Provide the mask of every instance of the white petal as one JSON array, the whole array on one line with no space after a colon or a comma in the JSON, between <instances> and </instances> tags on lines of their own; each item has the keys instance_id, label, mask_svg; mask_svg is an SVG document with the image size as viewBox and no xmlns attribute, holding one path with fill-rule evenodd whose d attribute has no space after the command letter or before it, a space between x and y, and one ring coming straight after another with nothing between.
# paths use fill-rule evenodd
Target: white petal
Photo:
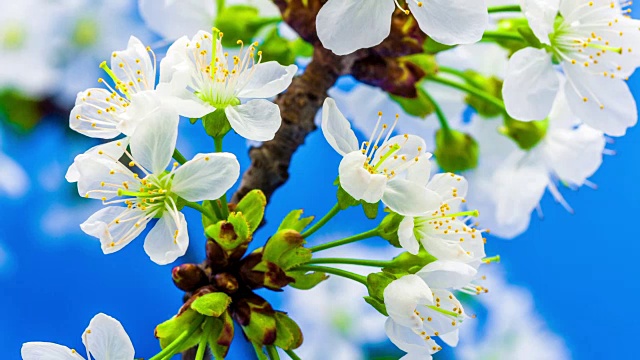
<instances>
[{"instance_id":1,"label":"white petal","mask_svg":"<svg viewBox=\"0 0 640 360\"><path fill-rule=\"evenodd\" d=\"M159 174L166 169L171 160L177 140L179 116L173 109L163 104L162 106L155 108L145 121L138 125L135 132L131 137L130 146L133 160L141 165L153 174Z\"/></svg>"},{"instance_id":2,"label":"white petal","mask_svg":"<svg viewBox=\"0 0 640 360\"><path fill-rule=\"evenodd\" d=\"M76 351L64 346L53 343L43 342L27 342L22 345L21 354L23 360L75 360L84 359Z\"/></svg>"},{"instance_id":3,"label":"white petal","mask_svg":"<svg viewBox=\"0 0 640 360\"><path fill-rule=\"evenodd\" d=\"M395 212L405 216L418 216L430 210L438 208L441 202L440 196L431 190L417 183L402 179L393 179L387 183L382 200L385 205Z\"/></svg>"},{"instance_id":4,"label":"white petal","mask_svg":"<svg viewBox=\"0 0 640 360\"><path fill-rule=\"evenodd\" d=\"M422 6L418 6L418 1L414 0L408 0L409 8L422 30L437 42L448 45L467 44L477 43L482 37L484 32L488 25L488 14L487 7L484 0L433 0L421 1Z\"/></svg>"},{"instance_id":5,"label":"white petal","mask_svg":"<svg viewBox=\"0 0 640 360\"><path fill-rule=\"evenodd\" d=\"M565 88L568 103L573 113L586 124L611 136L621 136L626 133L626 129L635 125L638 119L638 112L635 100L626 82L621 79L613 79L600 75L591 75L572 65L563 66L567 76L567 81Z\"/></svg>"},{"instance_id":6,"label":"white petal","mask_svg":"<svg viewBox=\"0 0 640 360\"><path fill-rule=\"evenodd\" d=\"M339 110L334 100L329 97L325 99L322 110L322 120L321 127L326 140L340 155L344 156L349 153L359 149L358 140L353 130L352 131L350 123Z\"/></svg>"},{"instance_id":7,"label":"white petal","mask_svg":"<svg viewBox=\"0 0 640 360\"><path fill-rule=\"evenodd\" d=\"M329 0L323 5L318 14L316 20L317 34L324 47L331 50L338 55L345 55L362 48L368 48L376 45L383 41L390 33L391 21L392 14L396 8L393 0L372 1L368 0Z\"/></svg>"},{"instance_id":8,"label":"white petal","mask_svg":"<svg viewBox=\"0 0 640 360\"><path fill-rule=\"evenodd\" d=\"M409 274L393 281L384 290L384 302L389 316L398 324L414 329L420 329L422 326L422 321L415 311L418 305L429 305L433 304L433 297L430 287L418 276Z\"/></svg>"},{"instance_id":9,"label":"white petal","mask_svg":"<svg viewBox=\"0 0 640 360\"><path fill-rule=\"evenodd\" d=\"M15 198L23 195L28 191L29 185L29 177L23 168L15 161L4 154L0 153L0 177L0 196L7 196Z\"/></svg>"},{"instance_id":10,"label":"white petal","mask_svg":"<svg viewBox=\"0 0 640 360\"><path fill-rule=\"evenodd\" d=\"M78 155L74 160L74 163L69 167L65 176L66 180L71 183L79 181L80 174L77 168L76 161L80 160L82 155L99 155L99 152L101 152L107 157L115 159L119 159L123 155L126 148L129 142L129 138L124 138L120 140L116 140L106 143L95 146L86 151L82 154Z\"/></svg>"},{"instance_id":11,"label":"white petal","mask_svg":"<svg viewBox=\"0 0 640 360\"><path fill-rule=\"evenodd\" d=\"M269 98L279 94L288 88L292 80L298 69L296 65L281 66L276 60L257 64L241 73L238 83L238 87L240 90L236 96L240 98Z\"/></svg>"},{"instance_id":12,"label":"white petal","mask_svg":"<svg viewBox=\"0 0 640 360\"><path fill-rule=\"evenodd\" d=\"M198 154L191 160L187 162L176 170L172 183L171 191L188 201L201 201L207 199L219 199L236 182L239 176L240 166L234 154L227 153L212 153L208 154Z\"/></svg>"},{"instance_id":13,"label":"white petal","mask_svg":"<svg viewBox=\"0 0 640 360\"><path fill-rule=\"evenodd\" d=\"M603 157L603 153L606 143L605 137L602 132L593 129L586 125L582 125L575 129L555 129L547 134L545 141L545 150L551 166L560 179L575 185L583 185L586 179L595 173L602 163Z\"/></svg>"},{"instance_id":14,"label":"white petal","mask_svg":"<svg viewBox=\"0 0 640 360\"><path fill-rule=\"evenodd\" d=\"M447 201L454 198L466 196L468 189L468 184L466 178L450 173L435 174L426 187L440 195L443 201Z\"/></svg>"},{"instance_id":15,"label":"white petal","mask_svg":"<svg viewBox=\"0 0 640 360\"><path fill-rule=\"evenodd\" d=\"M402 350L413 355L407 359L431 360L430 354L434 352L431 348L438 347L435 341L431 338L426 340L418 335L411 329L395 322L392 318L388 318L385 323L385 331L392 343ZM401 358L405 359L406 357Z\"/></svg>"},{"instance_id":16,"label":"white petal","mask_svg":"<svg viewBox=\"0 0 640 360\"><path fill-rule=\"evenodd\" d=\"M550 45L549 35L554 32L554 23L560 7L560 0L522 0L520 1L523 13L527 19L531 29L539 40L544 44Z\"/></svg>"},{"instance_id":17,"label":"white petal","mask_svg":"<svg viewBox=\"0 0 640 360\"><path fill-rule=\"evenodd\" d=\"M559 87L558 75L552 65L551 58L543 49L526 48L515 53L510 59L507 72L502 91L503 97L507 111L512 118L523 121L540 120L545 119L550 112Z\"/></svg>"},{"instance_id":18,"label":"white petal","mask_svg":"<svg viewBox=\"0 0 640 360\"><path fill-rule=\"evenodd\" d=\"M145 238L144 249L151 260L160 265L167 265L186 253L189 243L187 228L187 224L184 216L181 212L166 210L162 217L158 221Z\"/></svg>"},{"instance_id":19,"label":"white petal","mask_svg":"<svg viewBox=\"0 0 640 360\"><path fill-rule=\"evenodd\" d=\"M381 200L384 193L387 182L386 176L378 174L372 174L365 170L363 166L366 161L366 156L359 151L355 151L344 156L339 166L339 174L341 187L356 200L363 200L369 203L376 203Z\"/></svg>"},{"instance_id":20,"label":"white petal","mask_svg":"<svg viewBox=\"0 0 640 360\"><path fill-rule=\"evenodd\" d=\"M86 136L97 138L108 139L116 137L121 133L117 126L122 120L121 116L124 114L125 110L117 99L111 98L111 93L104 89L92 88L77 94L76 103L69 116L69 124L70 128ZM109 102L105 101L109 98Z\"/></svg>"},{"instance_id":21,"label":"white petal","mask_svg":"<svg viewBox=\"0 0 640 360\"><path fill-rule=\"evenodd\" d=\"M106 154L83 154L76 157L74 163L79 174L77 181L78 193L82 197L107 200L117 196L117 189L110 184L120 186L125 182L129 185L135 188L139 186L140 181L134 177L134 173L116 159L108 157Z\"/></svg>"},{"instance_id":22,"label":"white petal","mask_svg":"<svg viewBox=\"0 0 640 360\"><path fill-rule=\"evenodd\" d=\"M261 141L267 141L272 140L280 126L282 121L279 107L275 104L267 100L261 99L256 99L241 105L235 106L226 106L225 113L232 128L240 135L248 140Z\"/></svg>"},{"instance_id":23,"label":"white petal","mask_svg":"<svg viewBox=\"0 0 640 360\"><path fill-rule=\"evenodd\" d=\"M152 61L151 55L139 39L131 35L126 50L118 51L114 51L111 57L111 68L120 81L125 85L130 95L139 92L147 90L153 90L155 86L156 73L155 72L155 65Z\"/></svg>"},{"instance_id":24,"label":"white petal","mask_svg":"<svg viewBox=\"0 0 640 360\"><path fill-rule=\"evenodd\" d=\"M412 254L417 255L419 251L420 246L415 236L414 231L414 217L404 217L402 221L400 222L398 230L398 236L400 245L406 250Z\"/></svg>"},{"instance_id":25,"label":"white petal","mask_svg":"<svg viewBox=\"0 0 640 360\"><path fill-rule=\"evenodd\" d=\"M138 125L148 120L150 117L157 116L156 109L163 106L167 106L165 98L161 97L160 93L153 90L147 90L136 93L131 96L130 104L127 108L127 110L121 117L121 121L117 126L118 130L124 134L130 136L134 133Z\"/></svg>"},{"instance_id":26,"label":"white petal","mask_svg":"<svg viewBox=\"0 0 640 360\"><path fill-rule=\"evenodd\" d=\"M469 265L454 261L438 260L428 264L416 274L433 289L459 289L467 285L473 280L477 273L476 269L475 269Z\"/></svg>"},{"instance_id":27,"label":"white petal","mask_svg":"<svg viewBox=\"0 0 640 360\"><path fill-rule=\"evenodd\" d=\"M149 220L145 215L145 212L136 208L130 209L126 207L110 206L98 211L89 217L85 222L80 225L81 229L87 234L95 237L100 240L103 253L108 254L118 251L127 245L139 235L145 228Z\"/></svg>"},{"instance_id":28,"label":"white petal","mask_svg":"<svg viewBox=\"0 0 640 360\"><path fill-rule=\"evenodd\" d=\"M193 93L184 88L175 88L175 84L171 83L160 83L156 90L166 104L172 107L177 111L179 115L189 118L197 119L202 117L215 111L217 109L208 103L200 99Z\"/></svg>"},{"instance_id":29,"label":"white petal","mask_svg":"<svg viewBox=\"0 0 640 360\"><path fill-rule=\"evenodd\" d=\"M97 360L128 360L134 358L134 349L130 339L123 327L119 321L102 313L98 313L91 321L83 335L83 342L93 357Z\"/></svg>"},{"instance_id":30,"label":"white petal","mask_svg":"<svg viewBox=\"0 0 640 360\"><path fill-rule=\"evenodd\" d=\"M139 5L140 13L147 26L168 40L172 40L184 35L192 34L202 29L210 29L213 24L216 17L216 9L215 2L211 1L192 0L174 1L140 0Z\"/></svg>"}]
</instances>

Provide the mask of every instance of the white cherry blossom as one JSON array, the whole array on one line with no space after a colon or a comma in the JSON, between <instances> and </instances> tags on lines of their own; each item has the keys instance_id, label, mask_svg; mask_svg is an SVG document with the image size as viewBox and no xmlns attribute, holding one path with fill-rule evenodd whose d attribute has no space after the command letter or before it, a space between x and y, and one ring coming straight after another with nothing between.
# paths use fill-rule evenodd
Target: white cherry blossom
<instances>
[{"instance_id":1,"label":"white cherry blossom","mask_svg":"<svg viewBox=\"0 0 640 360\"><path fill-rule=\"evenodd\" d=\"M130 339L122 325L119 321L103 313L99 313L92 318L87 328L83 333L82 340L87 352L87 359L104 360L133 360L135 352ZM23 344L21 351L22 360L40 360L44 359L59 360L80 360L84 359L75 349L71 349L65 346L54 343L46 342L28 342Z\"/></svg>"},{"instance_id":2,"label":"white cherry blossom","mask_svg":"<svg viewBox=\"0 0 640 360\"><path fill-rule=\"evenodd\" d=\"M558 62L566 80L564 88L571 111L583 122L610 135L623 136L627 128L637 124L636 103L625 81L640 64L640 57L632 47L640 41L640 21L626 17L618 2L610 0L581 1L577 0L521 0L522 7L532 29L545 48L525 48L515 53L511 58L503 89L503 96L508 113L514 118L523 121L540 120L545 119L551 110L561 84L554 61ZM556 20L558 12L562 17Z\"/></svg>"},{"instance_id":3,"label":"white cherry blossom","mask_svg":"<svg viewBox=\"0 0 640 360\"><path fill-rule=\"evenodd\" d=\"M396 0L329 0L321 7L316 20L316 24L318 36L324 47L339 55L349 54L359 49L372 47L382 42L390 34L392 15L399 5ZM480 40L488 24L488 16L487 7L484 0L407 0L408 9L401 8L407 15L412 14L422 31L435 40L443 44L451 45L475 43Z\"/></svg>"},{"instance_id":4,"label":"white cherry blossom","mask_svg":"<svg viewBox=\"0 0 640 360\"><path fill-rule=\"evenodd\" d=\"M278 106L267 100L285 90L289 85L297 70L297 65L283 66L274 61L260 63L261 51L256 52L255 44L251 44L245 49L241 49L238 55L229 58L220 41L221 33L215 30L215 35L200 30L191 40L183 36L170 46L166 56L161 63L161 73L158 91L172 98L171 103L177 108L180 115L192 118L200 118L219 109L223 110L232 128L240 135L250 140L261 141L271 140L280 126L281 118Z\"/></svg>"},{"instance_id":5,"label":"white cherry blossom","mask_svg":"<svg viewBox=\"0 0 640 360\"><path fill-rule=\"evenodd\" d=\"M189 241L185 217L178 209L178 198L193 201L219 198L234 184L239 175L239 165L234 155L227 153L198 154L191 160L180 166L174 162L171 171L167 171L176 143L179 117L171 107L158 106L136 130L129 142L131 152L125 150L126 141L116 141L91 150L75 160L75 170L70 170L67 175L71 181L77 180L78 191L81 196L102 200L106 207L89 217L81 226L84 232L99 239L104 253L108 254L120 250L139 235L153 218L159 219L145 239L144 249L153 261L159 264L171 263L186 252ZM131 160L128 167L118 161L118 155L125 153Z\"/></svg>"},{"instance_id":6,"label":"white cherry blossom","mask_svg":"<svg viewBox=\"0 0 640 360\"><path fill-rule=\"evenodd\" d=\"M343 158L339 166L340 186L355 199L371 203L382 202L392 210L403 215L418 215L439 205L440 197L434 192L425 187L429 175L431 154L426 152L424 140L419 137L411 135L391 136L398 119L396 115L395 123L390 127L381 123L383 114L380 114L376 125L369 139L360 145L348 121L337 107L333 99L327 98L324 103L322 111L322 131L327 141Z\"/></svg>"},{"instance_id":7,"label":"white cherry blossom","mask_svg":"<svg viewBox=\"0 0 640 360\"><path fill-rule=\"evenodd\" d=\"M115 90L104 79L98 79L108 88L91 88L82 92L78 93L75 106L71 112L69 120L72 129L87 136L107 139L116 137L121 134L131 135L144 115L150 112L155 103L149 99L156 96L154 91L156 74L155 55L136 38L132 36L126 50L112 52L110 69L104 62L100 65L115 83Z\"/></svg>"}]
</instances>

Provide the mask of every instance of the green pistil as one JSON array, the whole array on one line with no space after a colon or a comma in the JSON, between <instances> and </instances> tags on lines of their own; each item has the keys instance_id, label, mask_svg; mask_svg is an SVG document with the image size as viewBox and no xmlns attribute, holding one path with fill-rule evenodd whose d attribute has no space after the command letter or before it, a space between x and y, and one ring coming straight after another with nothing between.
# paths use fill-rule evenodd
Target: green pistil
<instances>
[{"instance_id":1,"label":"green pistil","mask_svg":"<svg viewBox=\"0 0 640 360\"><path fill-rule=\"evenodd\" d=\"M220 30L213 26L212 31L212 43L210 69L210 74L212 78L216 61L217 53L217 43L219 38L220 32L221 34Z\"/></svg>"},{"instance_id":2,"label":"green pistil","mask_svg":"<svg viewBox=\"0 0 640 360\"><path fill-rule=\"evenodd\" d=\"M472 211L467 211L449 214L447 214L440 216L429 218L429 220L444 218L459 217L467 216L478 217L479 215L479 211L477 210L470 210Z\"/></svg>"},{"instance_id":3,"label":"green pistil","mask_svg":"<svg viewBox=\"0 0 640 360\"><path fill-rule=\"evenodd\" d=\"M77 21L77 22L72 35L73 42L80 48L87 48L93 45L97 42L98 34L98 28L97 23L93 20L88 18L84 18Z\"/></svg>"},{"instance_id":4,"label":"green pistil","mask_svg":"<svg viewBox=\"0 0 640 360\"><path fill-rule=\"evenodd\" d=\"M389 151L383 156L380 159L373 168L374 171L377 171L378 169L384 162L386 160L401 148L398 144L395 144L391 146Z\"/></svg>"},{"instance_id":5,"label":"green pistil","mask_svg":"<svg viewBox=\"0 0 640 360\"><path fill-rule=\"evenodd\" d=\"M459 315L461 314L451 311L442 309L436 306L430 305L429 304L428 308L445 315L457 318L462 315Z\"/></svg>"},{"instance_id":6,"label":"green pistil","mask_svg":"<svg viewBox=\"0 0 640 360\"><path fill-rule=\"evenodd\" d=\"M500 259L500 255L498 255L491 257L487 257L482 260L483 262L487 264L496 262L494 263L500 262L501 258Z\"/></svg>"},{"instance_id":7,"label":"green pistil","mask_svg":"<svg viewBox=\"0 0 640 360\"><path fill-rule=\"evenodd\" d=\"M99 67L106 72L116 85L116 89L120 90L127 98L130 98L128 91L127 91L125 86L121 85L123 84L113 71L109 68L105 60L100 65Z\"/></svg>"},{"instance_id":8,"label":"green pistil","mask_svg":"<svg viewBox=\"0 0 640 360\"><path fill-rule=\"evenodd\" d=\"M159 193L161 192L154 193L148 192L139 192L129 191L121 189L119 189L118 192L118 196L127 196L141 198L149 198L162 196L166 196L166 192Z\"/></svg>"}]
</instances>

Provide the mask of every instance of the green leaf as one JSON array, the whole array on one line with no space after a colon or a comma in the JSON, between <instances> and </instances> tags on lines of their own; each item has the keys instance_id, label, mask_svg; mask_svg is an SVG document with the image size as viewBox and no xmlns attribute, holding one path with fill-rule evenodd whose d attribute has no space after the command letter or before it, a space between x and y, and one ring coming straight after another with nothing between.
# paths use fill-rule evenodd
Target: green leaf
<instances>
[{"instance_id":1,"label":"green leaf","mask_svg":"<svg viewBox=\"0 0 640 360\"><path fill-rule=\"evenodd\" d=\"M214 292L203 295L197 298L193 301L190 308L205 316L218 317L224 312L225 312L231 302L231 297L224 293L218 292Z\"/></svg>"},{"instance_id":2,"label":"green leaf","mask_svg":"<svg viewBox=\"0 0 640 360\"><path fill-rule=\"evenodd\" d=\"M237 205L236 212L241 212L248 224L250 232L253 233L258 227L262 221L264 214L267 201L263 191L256 189L247 193Z\"/></svg>"},{"instance_id":3,"label":"green leaf","mask_svg":"<svg viewBox=\"0 0 640 360\"><path fill-rule=\"evenodd\" d=\"M384 302L370 296L366 296L365 295L364 300L380 313L385 316L389 316L386 309Z\"/></svg>"},{"instance_id":4,"label":"green leaf","mask_svg":"<svg viewBox=\"0 0 640 360\"><path fill-rule=\"evenodd\" d=\"M287 270L293 267L309 261L312 257L311 252L309 249L302 247L305 242L299 232L294 230L281 230L272 236L267 243L263 251L263 261L273 262L284 270Z\"/></svg>"},{"instance_id":5,"label":"green leaf","mask_svg":"<svg viewBox=\"0 0 640 360\"><path fill-rule=\"evenodd\" d=\"M337 201L339 206L341 210L344 210L350 207L355 206L359 203L359 201L355 199L343 189L338 180Z\"/></svg>"},{"instance_id":6,"label":"green leaf","mask_svg":"<svg viewBox=\"0 0 640 360\"><path fill-rule=\"evenodd\" d=\"M244 242L249 239L251 234L250 231L250 225L243 213L235 212L229 214L227 221L233 225L235 233L238 237L238 241Z\"/></svg>"},{"instance_id":7,"label":"green leaf","mask_svg":"<svg viewBox=\"0 0 640 360\"><path fill-rule=\"evenodd\" d=\"M291 319L288 315L282 312L275 312L276 326L276 340L273 344L285 350L290 350L298 348L302 343L303 339L303 335L301 330L297 323Z\"/></svg>"},{"instance_id":8,"label":"green leaf","mask_svg":"<svg viewBox=\"0 0 640 360\"><path fill-rule=\"evenodd\" d=\"M368 203L364 201L362 201L362 207L367 218L371 219L375 219L377 216L379 208L379 203L371 204L373 203Z\"/></svg>"},{"instance_id":9,"label":"green leaf","mask_svg":"<svg viewBox=\"0 0 640 360\"><path fill-rule=\"evenodd\" d=\"M155 336L159 339L161 348L164 348L170 344L184 332L196 324L201 324L204 320L204 316L188 308L187 310L156 326L155 331ZM200 329L195 332L176 352L180 352L192 347L199 343L202 330Z\"/></svg>"},{"instance_id":10,"label":"green leaf","mask_svg":"<svg viewBox=\"0 0 640 360\"><path fill-rule=\"evenodd\" d=\"M219 318L213 319L211 333L209 341L209 346L213 355L216 360L222 360L226 357L234 335L234 326L233 321L228 311L225 311Z\"/></svg>"},{"instance_id":11,"label":"green leaf","mask_svg":"<svg viewBox=\"0 0 640 360\"><path fill-rule=\"evenodd\" d=\"M307 273L304 271L292 271L287 273L287 275L295 279L295 282L290 283L289 285L294 288L301 290L308 290L314 287L323 281L329 278L325 273L319 272L313 272Z\"/></svg>"},{"instance_id":12,"label":"green leaf","mask_svg":"<svg viewBox=\"0 0 640 360\"><path fill-rule=\"evenodd\" d=\"M282 222L279 227L277 231L286 230L294 230L298 232L302 232L313 220L314 218L313 216L302 218L303 210L299 209L300 210L294 210L289 213Z\"/></svg>"}]
</instances>

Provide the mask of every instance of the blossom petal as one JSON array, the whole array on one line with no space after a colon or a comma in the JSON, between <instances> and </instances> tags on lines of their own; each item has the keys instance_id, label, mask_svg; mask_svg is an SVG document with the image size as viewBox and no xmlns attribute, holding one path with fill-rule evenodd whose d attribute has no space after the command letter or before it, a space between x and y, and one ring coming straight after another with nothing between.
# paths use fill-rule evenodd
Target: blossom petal
<instances>
[{"instance_id":1,"label":"blossom petal","mask_svg":"<svg viewBox=\"0 0 640 360\"><path fill-rule=\"evenodd\" d=\"M404 217L402 221L400 222L398 230L398 236L400 245L406 250L412 254L417 255L420 249L420 245L417 240L414 233L414 224L415 226L414 218L409 216L410 217Z\"/></svg>"},{"instance_id":2,"label":"blossom petal","mask_svg":"<svg viewBox=\"0 0 640 360\"><path fill-rule=\"evenodd\" d=\"M385 191L385 187L387 183L387 177L379 174L372 174L365 170L363 166L366 161L366 156L359 151L355 151L344 156L339 166L339 171L340 183L343 189L356 200L363 200L369 203L376 203L381 200Z\"/></svg>"},{"instance_id":3,"label":"blossom petal","mask_svg":"<svg viewBox=\"0 0 640 360\"><path fill-rule=\"evenodd\" d=\"M430 210L438 208L441 202L441 197L436 193L419 184L403 179L393 179L387 183L382 199L383 203L396 213L406 216L418 216Z\"/></svg>"},{"instance_id":4,"label":"blossom petal","mask_svg":"<svg viewBox=\"0 0 640 360\"><path fill-rule=\"evenodd\" d=\"M117 126L122 120L122 116L125 110L118 98L112 98L112 93L104 89L96 88L92 88L85 91L78 93L75 105L70 114L69 119L69 125L71 129L89 137L108 139L116 137L121 133Z\"/></svg>"},{"instance_id":5,"label":"blossom petal","mask_svg":"<svg viewBox=\"0 0 640 360\"><path fill-rule=\"evenodd\" d=\"M401 359L422 360L432 360L430 354L435 353L434 348L438 349L439 348L437 344L432 338L426 339L421 337L410 328L397 323L390 317L385 321L385 331L391 342L399 348L412 356L408 357L404 357Z\"/></svg>"},{"instance_id":6,"label":"blossom petal","mask_svg":"<svg viewBox=\"0 0 640 360\"><path fill-rule=\"evenodd\" d=\"M154 90L146 90L131 95L130 104L127 108L127 110L121 117L121 122L117 124L117 129L126 135L131 136L135 131L138 125L146 121L151 117L157 116L156 109L162 106L168 106L165 99L159 93Z\"/></svg>"},{"instance_id":7,"label":"blossom petal","mask_svg":"<svg viewBox=\"0 0 640 360\"><path fill-rule=\"evenodd\" d=\"M153 90L155 87L156 73L155 65L152 61L149 51L137 37L131 35L126 50L118 51L114 51L111 57L111 68L114 73L122 83L129 93L132 94L147 90Z\"/></svg>"},{"instance_id":8,"label":"blossom petal","mask_svg":"<svg viewBox=\"0 0 640 360\"><path fill-rule=\"evenodd\" d=\"M71 183L79 181L80 174L77 167L77 161L81 160L83 155L97 156L101 151L107 158L119 159L124 153L129 142L129 138L124 138L120 140L116 140L95 146L74 158L74 162L68 169L64 179Z\"/></svg>"},{"instance_id":9,"label":"blossom petal","mask_svg":"<svg viewBox=\"0 0 640 360\"><path fill-rule=\"evenodd\" d=\"M21 354L23 360L79 360L84 359L76 351L62 345L46 342L27 342L22 345Z\"/></svg>"},{"instance_id":10,"label":"blossom petal","mask_svg":"<svg viewBox=\"0 0 640 360\"><path fill-rule=\"evenodd\" d=\"M155 108L145 121L138 125L136 130L131 138L130 144L132 160L141 165L153 174L159 174L166 169L171 160L177 140L179 116L173 109L165 104Z\"/></svg>"},{"instance_id":11,"label":"blossom petal","mask_svg":"<svg viewBox=\"0 0 640 360\"><path fill-rule=\"evenodd\" d=\"M140 181L136 178L134 173L115 158L111 158L104 154L82 154L76 157L75 164L79 175L77 179L78 192L80 196L95 199L107 200L117 196L117 189L113 185L120 187L124 182L135 188L139 187Z\"/></svg>"},{"instance_id":12,"label":"blossom petal","mask_svg":"<svg viewBox=\"0 0 640 360\"><path fill-rule=\"evenodd\" d=\"M138 3L141 16L148 27L168 40L176 39L184 35L196 33L198 30L211 28L216 16L216 9L215 2L209 1L192 0L174 1L140 0Z\"/></svg>"},{"instance_id":13,"label":"blossom petal","mask_svg":"<svg viewBox=\"0 0 640 360\"><path fill-rule=\"evenodd\" d=\"M606 143L603 133L590 127L585 125L581 125L575 129L555 129L547 134L545 141L545 152L552 168L560 179L575 185L583 185L587 178L594 174L603 162L603 153Z\"/></svg>"},{"instance_id":14,"label":"blossom petal","mask_svg":"<svg viewBox=\"0 0 640 360\"><path fill-rule=\"evenodd\" d=\"M352 131L350 123L339 110L334 100L329 97L325 99L322 110L322 120L321 127L326 140L336 152L343 156L359 149L358 140L353 130Z\"/></svg>"},{"instance_id":15,"label":"blossom petal","mask_svg":"<svg viewBox=\"0 0 640 360\"><path fill-rule=\"evenodd\" d=\"M573 113L586 124L611 136L623 136L628 128L634 126L638 119L638 112L636 102L626 82L621 79L613 79L602 76L588 74L575 66L567 65L563 67L567 76L565 87L567 99Z\"/></svg>"},{"instance_id":16,"label":"blossom petal","mask_svg":"<svg viewBox=\"0 0 640 360\"><path fill-rule=\"evenodd\" d=\"M134 349L130 339L123 327L119 321L102 313L100 313L93 317L83 335L83 342L95 360L105 360L134 359Z\"/></svg>"},{"instance_id":17,"label":"blossom petal","mask_svg":"<svg viewBox=\"0 0 640 360\"><path fill-rule=\"evenodd\" d=\"M393 0L376 1L362 0L329 0L323 5L318 14L316 20L317 34L324 47L331 50L338 55L345 55L362 48L368 48L376 45L383 41L390 33L392 13L396 10Z\"/></svg>"},{"instance_id":18,"label":"blossom petal","mask_svg":"<svg viewBox=\"0 0 640 360\"><path fill-rule=\"evenodd\" d=\"M422 30L437 42L448 45L467 44L471 44L480 41L488 25L488 13L486 4L484 0L431 0L419 2L415 0L408 0L409 8Z\"/></svg>"},{"instance_id":19,"label":"blossom petal","mask_svg":"<svg viewBox=\"0 0 640 360\"><path fill-rule=\"evenodd\" d=\"M544 44L551 45L549 36L554 30L554 25L560 6L560 0L522 0L520 1L523 13L527 19L530 27L540 42ZM581 3L580 7L584 7Z\"/></svg>"},{"instance_id":20,"label":"blossom petal","mask_svg":"<svg viewBox=\"0 0 640 360\"><path fill-rule=\"evenodd\" d=\"M469 265L454 261L442 260L438 260L428 264L415 274L418 276L432 288L439 289L459 289L465 286L471 282L477 274L477 270Z\"/></svg>"},{"instance_id":21,"label":"blossom petal","mask_svg":"<svg viewBox=\"0 0 640 360\"><path fill-rule=\"evenodd\" d=\"M28 191L30 179L24 169L19 164L9 157L1 153L0 154L0 169L3 169L0 173L0 196L8 196L14 198L24 195Z\"/></svg>"},{"instance_id":22,"label":"blossom petal","mask_svg":"<svg viewBox=\"0 0 640 360\"><path fill-rule=\"evenodd\" d=\"M127 245L139 235L144 229L149 220L144 211L137 208L128 209L127 207L109 206L98 211L89 217L85 222L80 225L81 229L87 234L95 237L100 240L103 253L108 254L118 251Z\"/></svg>"},{"instance_id":23,"label":"blossom petal","mask_svg":"<svg viewBox=\"0 0 640 360\"><path fill-rule=\"evenodd\" d=\"M145 238L144 249L151 260L160 265L167 265L186 253L189 243L187 228L187 224L184 216L181 212L167 209Z\"/></svg>"},{"instance_id":24,"label":"blossom petal","mask_svg":"<svg viewBox=\"0 0 640 360\"><path fill-rule=\"evenodd\" d=\"M551 58L544 49L525 48L515 53L510 60L502 91L503 97L508 114L515 119L523 121L541 120L546 118L550 112L560 84L558 75L552 65Z\"/></svg>"},{"instance_id":25,"label":"blossom petal","mask_svg":"<svg viewBox=\"0 0 640 360\"><path fill-rule=\"evenodd\" d=\"M276 60L257 64L241 73L238 82L238 87L240 90L236 96L240 98L269 98L277 95L287 89L298 69L296 65L281 66Z\"/></svg>"},{"instance_id":26,"label":"blossom petal","mask_svg":"<svg viewBox=\"0 0 640 360\"><path fill-rule=\"evenodd\" d=\"M282 121L279 108L276 104L264 99L255 99L241 105L235 106L229 106L225 108L225 113L232 128L240 135L248 140L261 141L268 141L273 139L277 131L280 127Z\"/></svg>"},{"instance_id":27,"label":"blossom petal","mask_svg":"<svg viewBox=\"0 0 640 360\"><path fill-rule=\"evenodd\" d=\"M234 154L227 153L212 153L208 154L198 154L191 160L187 162L176 170L172 183L171 191L188 201L201 201L207 199L216 199L221 197L237 180L239 176L240 166Z\"/></svg>"},{"instance_id":28,"label":"blossom petal","mask_svg":"<svg viewBox=\"0 0 640 360\"><path fill-rule=\"evenodd\" d=\"M384 290L384 302L389 316L398 324L414 329L420 329L422 326L422 320L415 312L418 305L429 305L433 304L433 299L432 292L429 286L418 276L410 274L393 281Z\"/></svg>"},{"instance_id":29,"label":"blossom petal","mask_svg":"<svg viewBox=\"0 0 640 360\"><path fill-rule=\"evenodd\" d=\"M426 187L440 195L443 201L448 201L454 198L465 197L468 190L468 182L464 177L456 175L452 173L443 173L434 175Z\"/></svg>"}]
</instances>

